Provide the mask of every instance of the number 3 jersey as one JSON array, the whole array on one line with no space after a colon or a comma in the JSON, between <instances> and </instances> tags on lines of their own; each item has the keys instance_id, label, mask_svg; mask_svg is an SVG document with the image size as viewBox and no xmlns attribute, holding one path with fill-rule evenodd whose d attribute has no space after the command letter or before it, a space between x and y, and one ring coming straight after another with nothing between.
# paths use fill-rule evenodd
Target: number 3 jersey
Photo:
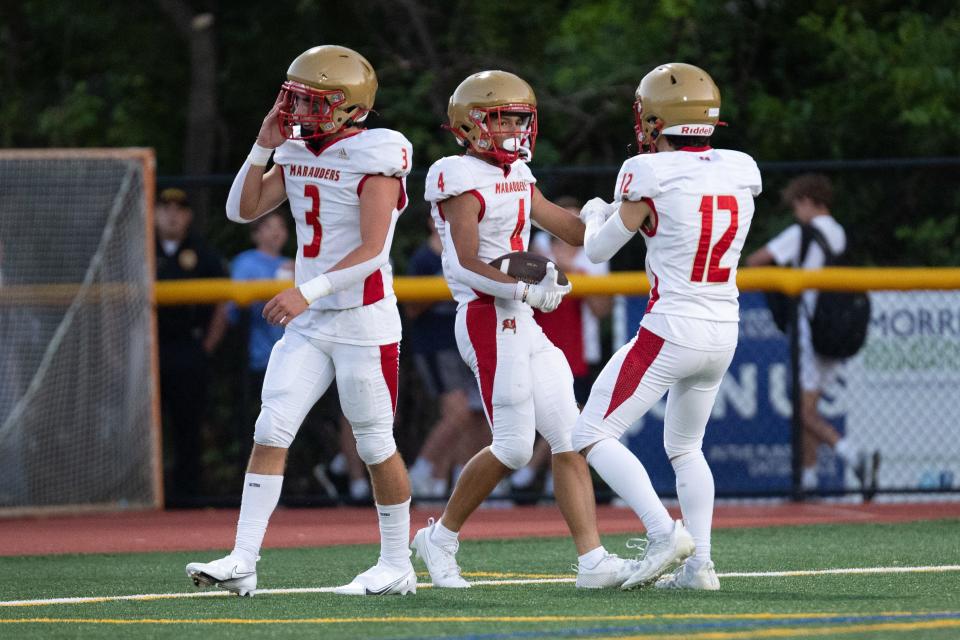
<instances>
[{"instance_id":1,"label":"number 3 jersey","mask_svg":"<svg viewBox=\"0 0 960 640\"><path fill-rule=\"evenodd\" d=\"M351 133L315 150L302 141L288 140L275 150L274 161L281 168L290 209L295 221L298 246L295 269L295 279L297 286L328 271L361 244L360 223L360 194L369 175L381 175L399 178L401 183L399 200L392 215L397 216L406 208L405 178L411 169L412 149L410 142L400 133L387 129L371 129ZM288 326L311 337L361 345L383 344L399 341L401 332L400 320L392 285L392 269L389 261L360 283L317 300Z\"/></svg>"},{"instance_id":2,"label":"number 3 jersey","mask_svg":"<svg viewBox=\"0 0 960 640\"><path fill-rule=\"evenodd\" d=\"M736 284L737 266L754 213L753 198L761 193L761 177L755 161L749 156L740 152L702 147L687 147L678 151L637 155L624 162L616 184L615 201L644 201L651 207L651 217L641 229L647 248L645 265L651 288L644 327L652 314L734 323L739 320L738 290Z\"/></svg>"},{"instance_id":3,"label":"number 3 jersey","mask_svg":"<svg viewBox=\"0 0 960 640\"><path fill-rule=\"evenodd\" d=\"M431 214L441 239L446 237L446 224L443 212L443 200L469 192L481 204L478 216L478 257L487 263L507 253L526 250L529 246L532 190L536 180L525 162L518 160L512 163L506 175L501 168L469 155L443 157L434 163L427 173L424 198L431 203ZM477 292L452 277L448 266L447 243L444 242L443 269L451 292L460 307L479 297Z\"/></svg>"}]
</instances>

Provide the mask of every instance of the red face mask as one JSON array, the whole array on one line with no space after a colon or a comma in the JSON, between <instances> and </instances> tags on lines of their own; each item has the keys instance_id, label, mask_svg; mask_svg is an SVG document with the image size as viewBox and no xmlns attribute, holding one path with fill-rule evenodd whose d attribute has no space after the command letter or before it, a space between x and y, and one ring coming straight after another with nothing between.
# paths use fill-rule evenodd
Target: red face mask
<instances>
[{"instance_id":1,"label":"red face mask","mask_svg":"<svg viewBox=\"0 0 960 640\"><path fill-rule=\"evenodd\" d=\"M532 155L535 145L538 130L537 125L537 108L528 104L513 104L493 107L476 107L470 110L470 119L480 128L480 138L475 141L469 141L463 133L453 129L449 129L473 148L474 152L491 158L499 164L508 165L521 158L528 160ZM504 116L517 115L524 117L519 127L512 128L504 123ZM497 138L501 139L498 144Z\"/></svg>"},{"instance_id":2,"label":"red face mask","mask_svg":"<svg viewBox=\"0 0 960 640\"><path fill-rule=\"evenodd\" d=\"M289 81L283 83L279 97L280 105L278 121L281 132L289 140L307 140L325 137L338 132L352 119L362 115L366 112L361 110L338 125L335 120L336 110L344 105L347 99L343 90L317 90L299 83Z\"/></svg>"}]
</instances>

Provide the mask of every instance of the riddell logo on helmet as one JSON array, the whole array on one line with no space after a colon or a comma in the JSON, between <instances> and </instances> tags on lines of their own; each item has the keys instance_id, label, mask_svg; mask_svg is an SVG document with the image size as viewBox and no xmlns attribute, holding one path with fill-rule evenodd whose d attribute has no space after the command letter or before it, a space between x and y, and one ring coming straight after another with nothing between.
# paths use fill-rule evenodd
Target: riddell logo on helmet
<instances>
[{"instance_id":1,"label":"riddell logo on helmet","mask_svg":"<svg viewBox=\"0 0 960 640\"><path fill-rule=\"evenodd\" d=\"M680 127L680 135L711 135L713 131L713 126L693 125L684 125Z\"/></svg>"}]
</instances>

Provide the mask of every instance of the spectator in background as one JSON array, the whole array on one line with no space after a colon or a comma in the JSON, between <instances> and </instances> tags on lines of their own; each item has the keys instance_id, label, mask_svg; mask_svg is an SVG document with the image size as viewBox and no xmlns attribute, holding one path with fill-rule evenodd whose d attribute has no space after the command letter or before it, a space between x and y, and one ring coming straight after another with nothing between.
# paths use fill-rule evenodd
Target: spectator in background
<instances>
[{"instance_id":1,"label":"spectator in background","mask_svg":"<svg viewBox=\"0 0 960 640\"><path fill-rule=\"evenodd\" d=\"M209 358L223 337L227 326L227 304L209 305L197 304L159 308L157 313L159 342L162 411L169 448L165 459L170 461L169 471L165 476L167 505L182 506L198 494L202 451L201 427L207 404L208 370ZM201 239L190 232L193 215L186 193L182 189L168 188L160 193L155 212L157 280L227 277L221 258Z\"/></svg>"},{"instance_id":2,"label":"spectator in background","mask_svg":"<svg viewBox=\"0 0 960 640\"><path fill-rule=\"evenodd\" d=\"M478 390L473 374L463 361L457 348L455 332L456 303L451 300L439 302L413 302L404 304L405 314L409 321L406 345L412 351L415 364L426 391L439 408L439 418L431 428L409 473L413 495L422 498L440 498L446 496L452 472L490 442L489 431L486 426ZM410 259L407 274L413 276L442 276L442 243L431 218L427 218L430 235Z\"/></svg>"},{"instance_id":3,"label":"spectator in background","mask_svg":"<svg viewBox=\"0 0 960 640\"><path fill-rule=\"evenodd\" d=\"M574 392L577 402L582 406L586 401L602 360L599 321L610 316L613 300L611 296L593 296L574 298L566 296L555 311L549 314L534 309L534 317L552 343L561 349L569 362L574 378ZM545 232L535 234L530 250L550 258L565 274L604 275L609 273L609 263L594 264L586 256L582 247L575 247ZM543 438L538 438L533 457L528 465L512 474L510 481L514 489L522 491L531 489L542 469L546 467L550 457L549 448ZM577 199L569 196L561 196L555 203L579 217L581 204ZM552 474L547 474L542 494L553 495Z\"/></svg>"},{"instance_id":4,"label":"spectator in background","mask_svg":"<svg viewBox=\"0 0 960 640\"><path fill-rule=\"evenodd\" d=\"M809 290L803 293L799 315L800 383L802 393L801 404L801 420L803 427L803 462L802 485L805 491L815 490L818 484L817 469L818 446L822 443L833 449L844 462L849 465L865 490L875 483L880 453L874 452L872 457L841 435L835 427L821 414L818 404L823 390L832 384L843 361L820 356L813 349L810 321L816 305L817 291ZM818 270L826 265L827 256L818 241L811 241L802 256L802 227L808 225L820 233L834 255L840 255L846 248L846 235L844 229L831 214L833 195L832 183L826 176L818 174L803 174L792 179L782 191L783 204L791 207L797 221L748 257L746 266L763 266L772 264Z\"/></svg>"},{"instance_id":5,"label":"spectator in background","mask_svg":"<svg viewBox=\"0 0 960 640\"><path fill-rule=\"evenodd\" d=\"M250 224L250 236L255 248L247 250L237 255L231 263L231 278L238 281L268 279L293 280L294 260L281 254L289 236L284 216L280 210L275 210ZM260 301L243 309L230 305L230 324L243 323L247 336L247 367L244 372L242 414L239 424L246 425L251 424L259 412L260 394L270 353L274 345L283 335L284 327L271 325L263 318L262 313L266 301ZM241 464L245 465L251 446L246 438L241 438L244 450L240 452Z\"/></svg>"}]
</instances>

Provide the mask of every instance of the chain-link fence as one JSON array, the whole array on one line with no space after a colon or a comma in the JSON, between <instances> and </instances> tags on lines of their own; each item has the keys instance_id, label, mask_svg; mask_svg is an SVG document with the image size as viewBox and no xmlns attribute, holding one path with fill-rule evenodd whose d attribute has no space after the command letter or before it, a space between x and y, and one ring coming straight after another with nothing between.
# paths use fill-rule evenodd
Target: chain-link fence
<instances>
[{"instance_id":1,"label":"chain-link fence","mask_svg":"<svg viewBox=\"0 0 960 640\"><path fill-rule=\"evenodd\" d=\"M865 479L869 489L875 452L879 452L876 491L960 491L960 446L950 437L960 416L960 401L954 399L960 359L960 297L954 292L872 291L873 315L868 341L860 353L840 366L821 395L820 414L869 465ZM834 212L849 233L851 265L948 265L960 263L960 235L949 230L959 225L960 184L955 175L959 158L839 162L761 163L765 183L745 252L752 251L793 221L778 192L797 173L822 170L832 177L837 195ZM797 359L791 357L789 340L773 325L761 292L745 292L742 297L741 341L709 425L705 449L716 476L718 494L727 496L798 495L802 479L802 456L794 442L793 380ZM252 436L251 409L236 401L246 357L242 330L234 329L214 358L211 401L205 426L205 465L200 503L236 502L244 457L242 441ZM316 463L329 463L339 449L336 402L326 398L308 419L292 449L284 500L289 504L326 504L336 501L313 477ZM197 210L197 227L227 259L250 246L247 228L227 222L221 212L232 175L201 177L160 177L157 185L187 187ZM426 398L423 384L408 352L402 349L396 435L401 454L412 462L440 409ZM611 195L618 167L535 169L540 187L550 199L569 194L582 199ZM407 180L410 206L400 220L391 255L398 275L426 235L427 208L422 198L424 170L418 171ZM667 496L675 491L672 472L662 453L662 404L637 425L628 440L648 466L657 488ZM834 448L823 443L817 448L815 491L822 494L863 491L861 481ZM638 298L619 301L613 320L601 323L605 360L620 341L634 332L644 303ZM644 246L638 237L614 258L613 270L643 269ZM902 212L917 212L907 221Z\"/></svg>"},{"instance_id":2,"label":"chain-link fence","mask_svg":"<svg viewBox=\"0 0 960 640\"><path fill-rule=\"evenodd\" d=\"M705 437L704 452L714 472L718 495L738 496L859 493L960 491L960 444L956 437L960 414L960 295L958 291L871 291L871 318L866 343L855 356L845 360L818 359L812 363L822 384L817 413L834 436L804 439L803 411L793 411L803 400L795 395L814 392L813 384L794 387L804 355L801 346L792 351L790 338L776 327L762 292L742 292L740 336L737 352L721 387ZM663 400L630 430L627 443L643 460L659 493L675 493L673 473L662 447ZM646 297L621 298L615 326L616 344L634 335L646 303ZM803 462L817 474L804 487ZM837 449L837 436L845 443Z\"/></svg>"}]
</instances>

